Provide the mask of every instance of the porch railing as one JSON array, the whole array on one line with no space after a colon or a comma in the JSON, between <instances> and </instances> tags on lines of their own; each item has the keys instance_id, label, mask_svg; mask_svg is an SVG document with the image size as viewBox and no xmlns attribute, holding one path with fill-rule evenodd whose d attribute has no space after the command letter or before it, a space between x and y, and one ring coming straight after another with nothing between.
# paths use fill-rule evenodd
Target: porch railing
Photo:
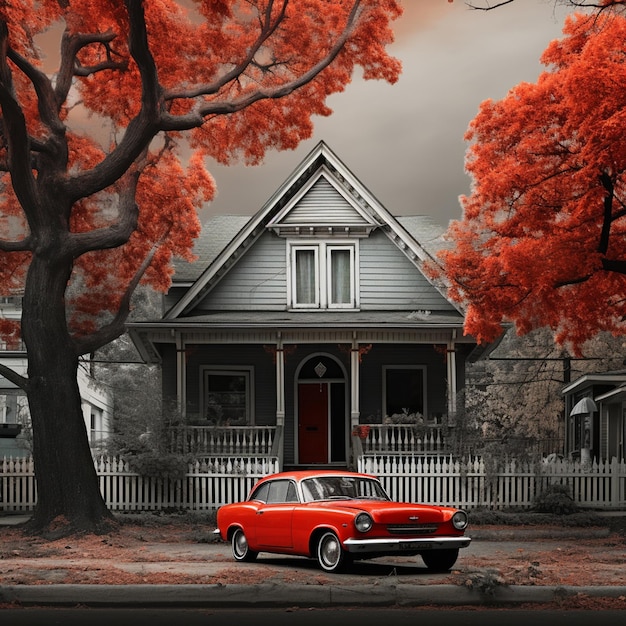
<instances>
[{"instance_id":1,"label":"porch railing","mask_svg":"<svg viewBox=\"0 0 626 626\"><path fill-rule=\"evenodd\" d=\"M370 424L361 426L358 430L362 443L363 453L404 452L410 453L433 454L445 452L445 442L440 427L435 426L423 428L408 424Z\"/></svg>"},{"instance_id":2,"label":"porch railing","mask_svg":"<svg viewBox=\"0 0 626 626\"><path fill-rule=\"evenodd\" d=\"M277 426L237 426L229 427L182 426L170 428L170 449L176 452L198 456L219 455L269 455L276 454L275 445L277 430Z\"/></svg>"}]
</instances>

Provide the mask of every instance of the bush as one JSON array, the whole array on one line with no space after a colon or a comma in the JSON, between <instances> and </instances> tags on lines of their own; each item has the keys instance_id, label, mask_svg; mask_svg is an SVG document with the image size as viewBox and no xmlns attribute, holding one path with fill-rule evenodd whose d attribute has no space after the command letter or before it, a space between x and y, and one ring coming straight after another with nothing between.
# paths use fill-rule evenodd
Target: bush
<instances>
[{"instance_id":1,"label":"bush","mask_svg":"<svg viewBox=\"0 0 626 626\"><path fill-rule=\"evenodd\" d=\"M535 498L534 505L534 510L540 513L544 513L560 515L569 515L578 512L579 508L571 496L567 486L558 484L549 485L549 486Z\"/></svg>"},{"instance_id":2,"label":"bush","mask_svg":"<svg viewBox=\"0 0 626 626\"><path fill-rule=\"evenodd\" d=\"M166 479L183 479L187 473L189 464L192 459L190 456L177 454L152 452L148 451L133 455L126 455L125 458L128 462L132 470L143 476Z\"/></svg>"}]
</instances>

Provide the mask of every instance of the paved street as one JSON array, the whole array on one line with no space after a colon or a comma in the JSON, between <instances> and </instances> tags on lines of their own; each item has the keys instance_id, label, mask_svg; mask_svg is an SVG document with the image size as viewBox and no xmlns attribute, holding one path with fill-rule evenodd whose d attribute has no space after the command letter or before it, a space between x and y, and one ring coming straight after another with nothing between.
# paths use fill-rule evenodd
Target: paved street
<instances>
[{"instance_id":1,"label":"paved street","mask_svg":"<svg viewBox=\"0 0 626 626\"><path fill-rule=\"evenodd\" d=\"M586 626L614 626L623 620L624 613L619 611L553 611L488 609L468 611L390 608L380 609L250 609L246 610L230 609L75 609L18 609L1 611L0 618L3 626L83 626L87 624L91 626L141 626L145 625L156 626L231 626L235 625L268 626L372 626L414 626L419 623L434 626L501 626L505 623L509 626Z\"/></svg>"}]
</instances>

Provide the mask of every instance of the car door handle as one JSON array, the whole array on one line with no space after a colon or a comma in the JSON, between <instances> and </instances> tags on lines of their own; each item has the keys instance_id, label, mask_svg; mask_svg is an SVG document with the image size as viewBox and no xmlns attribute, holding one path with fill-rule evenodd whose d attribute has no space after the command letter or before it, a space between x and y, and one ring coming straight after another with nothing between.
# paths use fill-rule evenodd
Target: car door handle
<instances>
[{"instance_id":1,"label":"car door handle","mask_svg":"<svg viewBox=\"0 0 626 626\"><path fill-rule=\"evenodd\" d=\"M256 513L257 515L261 515L265 512L261 510L262 511L257 511Z\"/></svg>"},{"instance_id":2,"label":"car door handle","mask_svg":"<svg viewBox=\"0 0 626 626\"><path fill-rule=\"evenodd\" d=\"M311 426L307 426L306 429L308 431L317 431L318 429L318 427Z\"/></svg>"}]
</instances>

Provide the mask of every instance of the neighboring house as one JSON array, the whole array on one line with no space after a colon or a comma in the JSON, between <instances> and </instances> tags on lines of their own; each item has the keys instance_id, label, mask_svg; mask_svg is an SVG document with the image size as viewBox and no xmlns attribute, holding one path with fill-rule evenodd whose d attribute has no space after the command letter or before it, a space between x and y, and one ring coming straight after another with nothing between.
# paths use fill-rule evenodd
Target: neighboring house
<instances>
[{"instance_id":1,"label":"neighboring house","mask_svg":"<svg viewBox=\"0 0 626 626\"><path fill-rule=\"evenodd\" d=\"M25 392L0 375L0 458L4 456L26 456L30 454L29 439L29 431L30 419ZM95 449L104 442L111 431L112 419L112 399L110 390L105 386L97 382L83 366L78 371L78 380L85 423L90 443ZM23 344L7 345L0 340L0 362L26 377L27 370L27 358ZM0 315L10 319L21 319L21 296L1 297L0 304Z\"/></svg>"},{"instance_id":2,"label":"neighboring house","mask_svg":"<svg viewBox=\"0 0 626 626\"><path fill-rule=\"evenodd\" d=\"M356 458L370 450L413 453L440 452L445 449L445 433L453 427L458 395L464 384L465 362L476 349L475 339L463 334L464 315L424 273L422 268L442 246L442 229L427 217L393 217L323 142L310 153L254 217L218 216L206 222L195 249L197 262L178 263L162 319L128 324L131 335L145 362L162 364L164 397L176 398L186 425L176 433L179 446L203 456L228 453L275 455L282 466L355 466Z\"/></svg>"},{"instance_id":3,"label":"neighboring house","mask_svg":"<svg viewBox=\"0 0 626 626\"><path fill-rule=\"evenodd\" d=\"M562 392L565 400L565 455L575 459L611 461L614 457L621 461L625 459L626 429L626 371L613 371L609 372L583 375L565 387Z\"/></svg>"}]
</instances>

